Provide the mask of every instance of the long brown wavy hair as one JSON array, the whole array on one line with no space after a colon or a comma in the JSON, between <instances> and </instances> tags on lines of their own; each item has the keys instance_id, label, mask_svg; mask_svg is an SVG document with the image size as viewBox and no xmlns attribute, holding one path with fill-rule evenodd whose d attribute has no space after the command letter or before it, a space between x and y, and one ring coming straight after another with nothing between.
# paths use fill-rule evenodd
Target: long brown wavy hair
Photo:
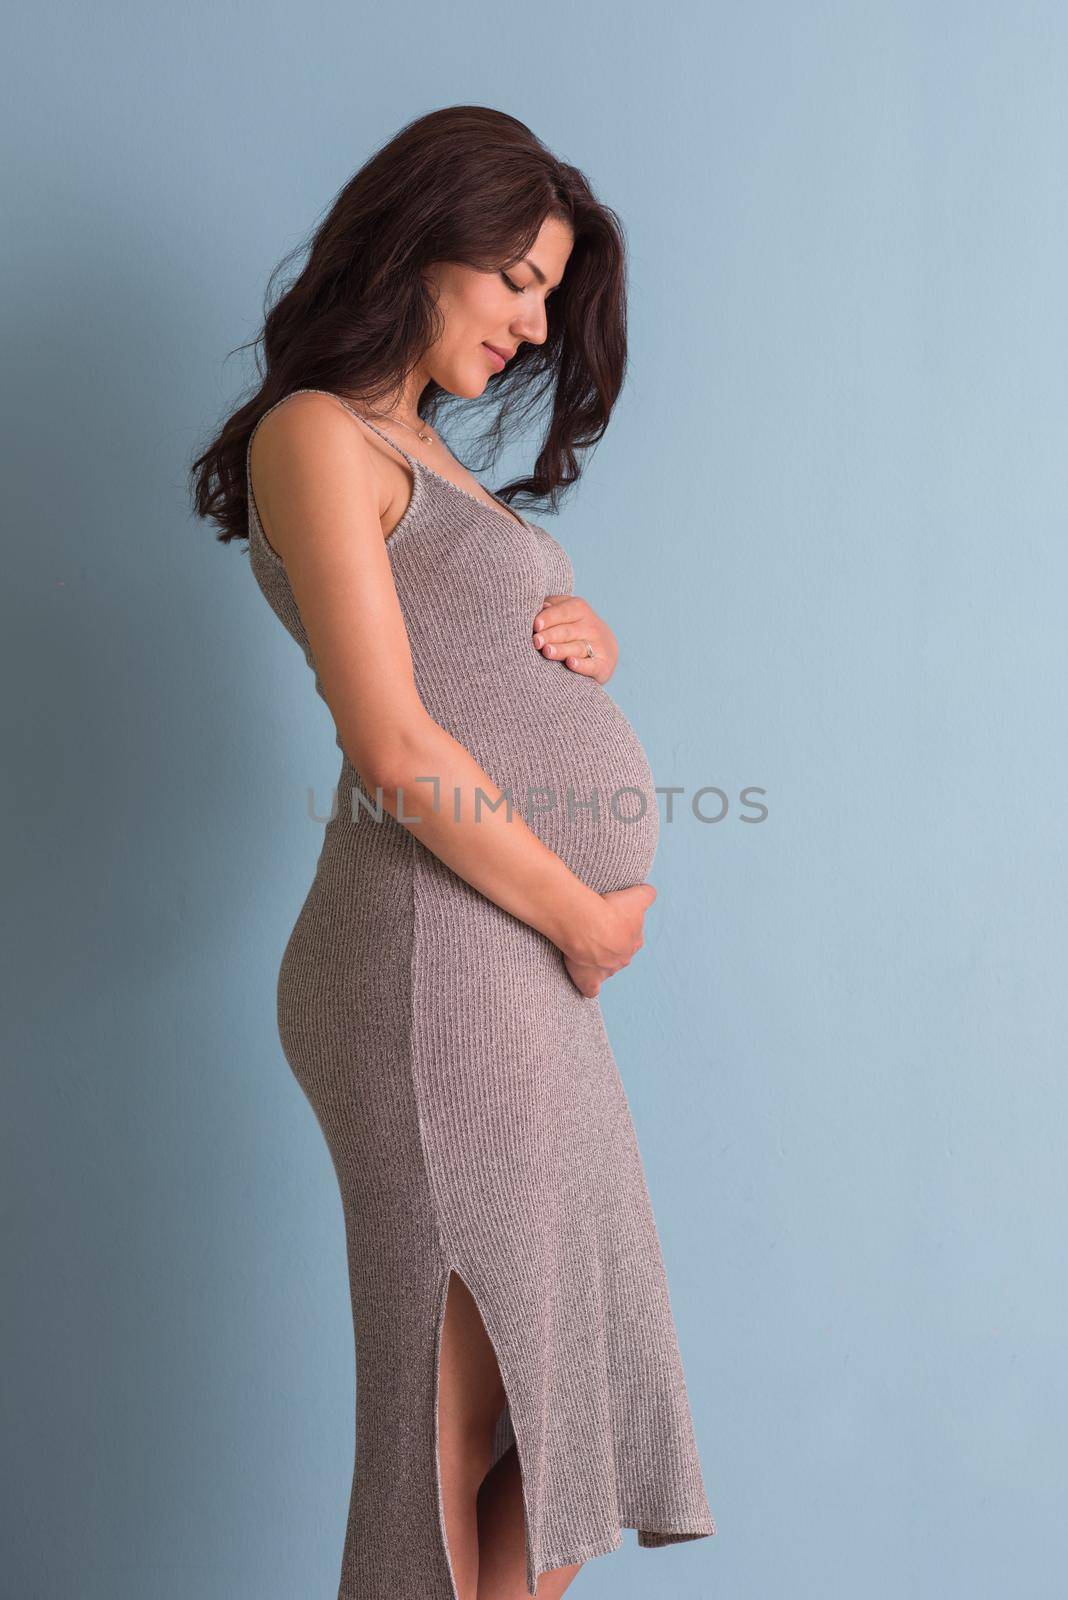
<instances>
[{"instance_id":1,"label":"long brown wavy hair","mask_svg":"<svg viewBox=\"0 0 1068 1600\"><path fill-rule=\"evenodd\" d=\"M547 303L547 337L542 345L523 343L505 370L492 375L479 399L467 402L465 415L490 413L479 434L483 451L493 461L515 415L521 421L549 412L543 440L532 470L495 491L504 502L557 511L562 493L580 476L579 453L603 437L626 369L626 261L624 231L616 213L596 200L583 173L555 157L526 125L504 112L481 106L454 106L433 111L408 123L347 181L311 238L279 263L267 284L264 327L254 342L259 387L232 414L189 470L196 515L219 524L219 541L247 538L246 448L256 422L277 401L297 388L319 388L352 396L372 410L399 387L442 327L422 270L435 262L459 262L481 270L507 269L523 258L549 215L569 225L575 240L561 283ZM430 381L418 401L419 416L440 428L439 417L457 397ZM307 263L272 307L273 285L286 263L308 248Z\"/></svg>"}]
</instances>

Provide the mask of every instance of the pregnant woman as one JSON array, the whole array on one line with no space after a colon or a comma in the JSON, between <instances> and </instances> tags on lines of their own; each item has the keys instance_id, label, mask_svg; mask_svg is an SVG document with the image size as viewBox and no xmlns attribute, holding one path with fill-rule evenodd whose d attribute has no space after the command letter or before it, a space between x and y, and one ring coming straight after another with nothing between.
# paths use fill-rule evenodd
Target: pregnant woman
<instances>
[{"instance_id":1,"label":"pregnant woman","mask_svg":"<svg viewBox=\"0 0 1068 1600\"><path fill-rule=\"evenodd\" d=\"M510 504L551 504L578 475L577 452L603 435L625 370L624 245L616 217L518 121L486 107L455 107L411 122L347 183L313 239L305 269L265 318L263 385L196 463L199 513L220 523L223 540L248 535L251 569L267 601L300 647L333 717L342 758L337 804L277 978L278 1027L285 1055L321 1126L338 1176L345 1218L357 1368L356 1457L338 1600L556 1600L588 1559L618 1548L627 1527L648 1547L713 1535L660 1246L628 1105L602 1020L598 992L640 949L659 821L651 771L638 739L604 687L617 657L612 631L573 590L571 561L555 537ZM436 419L454 401L480 402L499 432L515 403L545 400L549 424L532 474L491 495L445 446Z\"/></svg>"}]
</instances>

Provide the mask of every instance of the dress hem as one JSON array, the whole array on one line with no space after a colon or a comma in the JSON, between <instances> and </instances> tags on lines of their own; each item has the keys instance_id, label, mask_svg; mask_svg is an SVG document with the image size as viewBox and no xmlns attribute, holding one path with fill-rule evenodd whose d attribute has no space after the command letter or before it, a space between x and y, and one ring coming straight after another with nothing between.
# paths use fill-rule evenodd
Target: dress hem
<instances>
[{"instance_id":1,"label":"dress hem","mask_svg":"<svg viewBox=\"0 0 1068 1600\"><path fill-rule=\"evenodd\" d=\"M637 1533L639 1546L643 1548L662 1548L671 1544L691 1541L715 1535L718 1530L711 1520L707 1527L696 1530L691 1527L675 1529L647 1529L635 1523L621 1523L616 1534L573 1551L540 1558L547 1564L539 1566L535 1576L535 1585L544 1574L566 1566L579 1565L616 1551L624 1545L623 1532L629 1529ZM336 1600L361 1600L354 1590L340 1590ZM527 1589L528 1595L536 1595L536 1590Z\"/></svg>"},{"instance_id":2,"label":"dress hem","mask_svg":"<svg viewBox=\"0 0 1068 1600\"><path fill-rule=\"evenodd\" d=\"M708 1526L698 1529L690 1525L676 1529L649 1529L638 1523L620 1523L615 1535L561 1555L542 1556L535 1578L535 1584L546 1573L562 1567L581 1564L616 1551L622 1547L624 1530L636 1531L639 1545L644 1548L662 1548L675 1543L687 1542L714 1535L717 1531L714 1522L710 1519ZM536 1591L527 1590L528 1594L535 1595Z\"/></svg>"}]
</instances>

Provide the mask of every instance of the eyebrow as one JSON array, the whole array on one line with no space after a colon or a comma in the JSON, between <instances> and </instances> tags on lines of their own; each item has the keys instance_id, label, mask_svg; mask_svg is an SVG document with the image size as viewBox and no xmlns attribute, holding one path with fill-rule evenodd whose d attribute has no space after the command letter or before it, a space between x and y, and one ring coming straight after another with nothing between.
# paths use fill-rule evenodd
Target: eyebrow
<instances>
[{"instance_id":1,"label":"eyebrow","mask_svg":"<svg viewBox=\"0 0 1068 1600\"><path fill-rule=\"evenodd\" d=\"M529 266L539 284L543 284L547 282L546 276L534 261L530 257L524 257L523 263ZM558 283L553 289L560 287Z\"/></svg>"}]
</instances>

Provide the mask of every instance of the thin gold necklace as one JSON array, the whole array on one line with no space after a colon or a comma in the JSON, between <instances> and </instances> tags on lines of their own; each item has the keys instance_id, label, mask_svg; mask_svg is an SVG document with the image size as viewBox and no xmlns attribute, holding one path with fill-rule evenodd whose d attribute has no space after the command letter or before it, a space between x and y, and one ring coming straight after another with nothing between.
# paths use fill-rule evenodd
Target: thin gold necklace
<instances>
[{"instance_id":1,"label":"thin gold necklace","mask_svg":"<svg viewBox=\"0 0 1068 1600\"><path fill-rule=\"evenodd\" d=\"M422 428L418 429L407 423L401 418L378 413L370 413L379 419L398 423L414 433L424 442L434 442L434 436L424 423Z\"/></svg>"}]
</instances>

